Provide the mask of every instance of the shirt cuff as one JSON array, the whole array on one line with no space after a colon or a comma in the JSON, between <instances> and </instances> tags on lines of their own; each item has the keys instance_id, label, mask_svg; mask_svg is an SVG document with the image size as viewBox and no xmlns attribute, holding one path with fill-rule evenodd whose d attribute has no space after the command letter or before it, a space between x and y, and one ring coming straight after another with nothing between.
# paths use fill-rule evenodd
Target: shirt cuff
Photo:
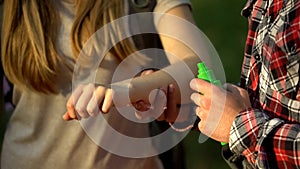
<instances>
[{"instance_id":1,"label":"shirt cuff","mask_svg":"<svg viewBox=\"0 0 300 169\"><path fill-rule=\"evenodd\" d=\"M258 141L261 136L260 127L267 121L268 117L263 113L257 110L251 108L246 110L239 113L239 114L234 121L234 122L231 128L229 142L229 146L232 152L236 154L243 154L246 158L252 162L256 161L255 160L255 156L257 155L255 149Z\"/></svg>"}]
</instances>

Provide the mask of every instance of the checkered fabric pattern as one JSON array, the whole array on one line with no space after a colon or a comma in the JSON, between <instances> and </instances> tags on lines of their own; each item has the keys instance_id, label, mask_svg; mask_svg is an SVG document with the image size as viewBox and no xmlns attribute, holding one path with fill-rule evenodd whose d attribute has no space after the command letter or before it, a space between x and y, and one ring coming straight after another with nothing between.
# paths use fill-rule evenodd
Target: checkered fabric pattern
<instances>
[{"instance_id":1,"label":"checkered fabric pattern","mask_svg":"<svg viewBox=\"0 0 300 169\"><path fill-rule=\"evenodd\" d=\"M299 87L300 65L300 2L297 0L249 0L242 12L249 20L249 29L245 49L245 53L241 78L241 86L248 90L252 107L242 112L237 116L231 129L229 146L232 152L244 155L253 167L251 168L282 168L287 169L296 168L300 168L300 91Z\"/></svg>"}]
</instances>

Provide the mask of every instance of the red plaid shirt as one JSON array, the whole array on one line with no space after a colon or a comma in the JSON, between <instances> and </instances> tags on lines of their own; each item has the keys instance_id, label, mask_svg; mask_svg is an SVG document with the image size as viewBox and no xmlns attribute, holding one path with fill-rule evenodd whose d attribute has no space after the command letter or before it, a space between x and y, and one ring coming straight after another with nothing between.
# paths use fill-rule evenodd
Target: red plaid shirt
<instances>
[{"instance_id":1,"label":"red plaid shirt","mask_svg":"<svg viewBox=\"0 0 300 169\"><path fill-rule=\"evenodd\" d=\"M249 28L245 51L241 80L242 87L248 90L252 106L253 107L242 112L237 116L231 129L229 146L234 153L244 155L251 164L253 168L284 168L288 169L295 168L300 168L300 91L299 87L300 65L300 2L297 0L249 0L242 12L243 15L249 17Z\"/></svg>"}]
</instances>

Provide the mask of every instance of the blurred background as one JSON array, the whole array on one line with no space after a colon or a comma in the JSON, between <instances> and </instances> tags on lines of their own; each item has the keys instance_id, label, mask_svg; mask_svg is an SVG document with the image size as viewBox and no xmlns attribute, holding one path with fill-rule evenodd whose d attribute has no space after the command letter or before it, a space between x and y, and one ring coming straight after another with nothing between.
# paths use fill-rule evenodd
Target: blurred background
<instances>
[{"instance_id":1,"label":"blurred background","mask_svg":"<svg viewBox=\"0 0 300 169\"><path fill-rule=\"evenodd\" d=\"M243 62L243 53L247 32L247 19L241 16L241 11L247 0L241 1L208 0L191 0L193 7L193 15L200 30L203 31L210 40L218 52L224 68L227 82L235 84L239 82L242 60ZM198 141L199 133L195 131L191 131L183 141L185 146L186 162L187 169L230 169L221 157L221 147L220 143L210 140L200 144Z\"/></svg>"},{"instance_id":2,"label":"blurred background","mask_svg":"<svg viewBox=\"0 0 300 169\"><path fill-rule=\"evenodd\" d=\"M225 70L227 82L238 84L240 75L241 67L243 56L243 50L245 42L247 30L247 19L240 15L241 10L246 1L234 1L230 3L228 1L220 0L191 0L193 7L193 12L197 25L206 35L210 40L218 52ZM195 131L191 131L183 141L185 149L186 161L185 161L187 169L230 169L221 157L221 147L220 143L210 140L200 144L198 141L199 133ZM0 123L2 124L7 121L7 117L1 116ZM0 144L4 131L3 126L0 130Z\"/></svg>"}]
</instances>

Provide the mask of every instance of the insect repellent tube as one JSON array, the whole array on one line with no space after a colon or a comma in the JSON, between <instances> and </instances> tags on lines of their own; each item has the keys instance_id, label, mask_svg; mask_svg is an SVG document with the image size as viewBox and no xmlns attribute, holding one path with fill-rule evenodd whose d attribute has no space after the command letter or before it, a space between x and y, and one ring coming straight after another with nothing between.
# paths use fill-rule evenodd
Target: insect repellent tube
<instances>
[{"instance_id":1,"label":"insect repellent tube","mask_svg":"<svg viewBox=\"0 0 300 169\"><path fill-rule=\"evenodd\" d=\"M206 63L201 62L197 64L198 69L198 73L197 77L200 79L202 79L218 86L222 86L222 83L218 80L215 78L213 71L207 68L205 64ZM221 141L221 145L225 145L228 143L222 142Z\"/></svg>"}]
</instances>

